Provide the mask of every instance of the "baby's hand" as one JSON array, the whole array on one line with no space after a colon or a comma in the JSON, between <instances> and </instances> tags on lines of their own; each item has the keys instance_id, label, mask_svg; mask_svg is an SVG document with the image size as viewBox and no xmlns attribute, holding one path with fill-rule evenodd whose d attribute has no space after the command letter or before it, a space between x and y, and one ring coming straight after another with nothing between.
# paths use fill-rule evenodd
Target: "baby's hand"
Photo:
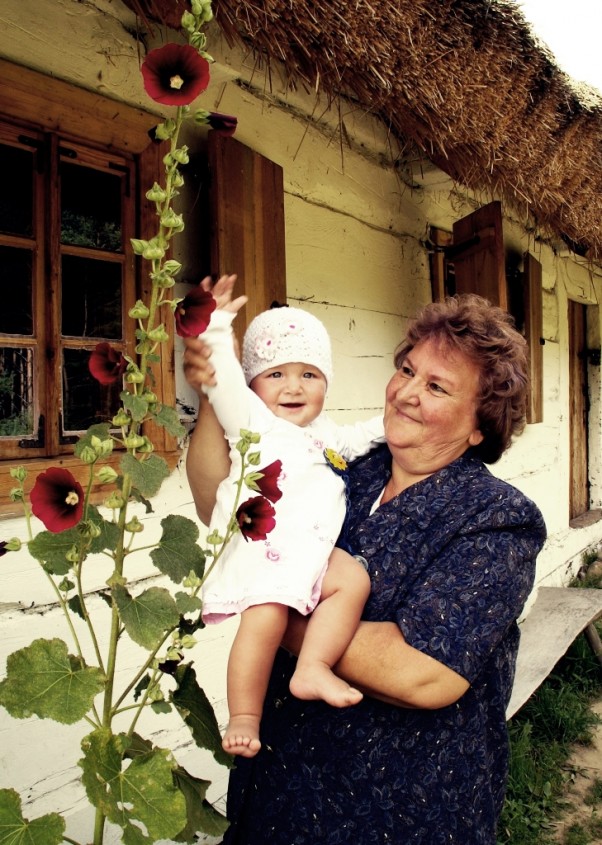
<instances>
[{"instance_id":1,"label":"baby's hand","mask_svg":"<svg viewBox=\"0 0 602 845\"><path fill-rule=\"evenodd\" d=\"M221 309L232 313L236 313L248 302L248 297L243 295L233 300L232 299L232 292L237 276L235 275L225 275L219 278L213 286L211 277L207 277L201 281L201 287L205 290L211 292L216 302L217 309Z\"/></svg>"}]
</instances>

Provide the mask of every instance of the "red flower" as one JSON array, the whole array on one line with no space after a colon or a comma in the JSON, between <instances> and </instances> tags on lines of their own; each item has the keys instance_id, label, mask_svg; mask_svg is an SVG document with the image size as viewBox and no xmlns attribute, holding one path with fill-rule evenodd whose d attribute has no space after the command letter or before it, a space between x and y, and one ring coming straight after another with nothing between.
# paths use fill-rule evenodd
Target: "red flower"
<instances>
[{"instance_id":1,"label":"red flower","mask_svg":"<svg viewBox=\"0 0 602 845\"><path fill-rule=\"evenodd\" d=\"M80 521L82 515L84 502L84 494L81 486L68 470L54 467L38 475L30 496L32 511L42 522L49 531L57 533L72 527Z\"/></svg>"},{"instance_id":2,"label":"red flower","mask_svg":"<svg viewBox=\"0 0 602 845\"><path fill-rule=\"evenodd\" d=\"M95 348L90 356L88 364L90 372L95 379L102 385L110 385L116 382L121 378L127 367L127 363L122 354L113 348L106 342L100 342Z\"/></svg>"},{"instance_id":3,"label":"red flower","mask_svg":"<svg viewBox=\"0 0 602 845\"><path fill-rule=\"evenodd\" d=\"M7 553L7 541L0 541L0 556L2 556Z\"/></svg>"},{"instance_id":4,"label":"red flower","mask_svg":"<svg viewBox=\"0 0 602 845\"><path fill-rule=\"evenodd\" d=\"M181 106L189 104L208 87L210 77L209 64L191 45L181 45L170 43L150 51L142 65L142 72L145 90L152 99L161 104Z\"/></svg>"},{"instance_id":5,"label":"red flower","mask_svg":"<svg viewBox=\"0 0 602 845\"><path fill-rule=\"evenodd\" d=\"M211 128L223 135L230 136L235 133L237 126L237 118L233 116L215 112L210 112L207 118L207 122Z\"/></svg>"},{"instance_id":6,"label":"red flower","mask_svg":"<svg viewBox=\"0 0 602 845\"><path fill-rule=\"evenodd\" d=\"M276 523L274 518L275 510L267 499L262 496L257 496L241 504L236 513L237 522L245 540L265 540L268 533L274 529Z\"/></svg>"},{"instance_id":7,"label":"red flower","mask_svg":"<svg viewBox=\"0 0 602 845\"><path fill-rule=\"evenodd\" d=\"M276 502L282 497L282 492L278 486L278 480L282 471L282 462L276 459L273 463L259 471L263 476L254 480L260 493L272 503Z\"/></svg>"},{"instance_id":8,"label":"red flower","mask_svg":"<svg viewBox=\"0 0 602 845\"><path fill-rule=\"evenodd\" d=\"M195 337L204 332L209 324L211 314L215 308L216 304L212 294L199 286L191 291L177 306L174 314L177 334L182 337Z\"/></svg>"}]
</instances>

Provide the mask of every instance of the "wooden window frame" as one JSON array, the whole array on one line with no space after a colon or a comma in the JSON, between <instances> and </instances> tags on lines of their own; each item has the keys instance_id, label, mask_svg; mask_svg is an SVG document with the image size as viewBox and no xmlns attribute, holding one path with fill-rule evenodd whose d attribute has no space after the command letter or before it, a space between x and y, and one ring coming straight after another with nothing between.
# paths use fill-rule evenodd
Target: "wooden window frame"
<instances>
[{"instance_id":1,"label":"wooden window frame","mask_svg":"<svg viewBox=\"0 0 602 845\"><path fill-rule=\"evenodd\" d=\"M67 142L127 158L134 162L137 170L137 219L135 225L141 239L152 237L156 228L155 206L143 199L148 186L161 179L163 172L162 156L164 151L161 145L152 143L148 133L160 120L156 115L101 96L6 61L0 60L3 84L0 88L0 114L2 118L26 130L59 136ZM72 455L63 453L50 457L11 456L0 462L0 514L7 516L21 516L21 506L10 501L9 491L16 485L9 472L16 465L24 465L28 471L27 489L31 487L37 474L51 466L67 467L80 482L88 480L88 468ZM161 401L168 405L175 406L175 370L172 338L163 348L161 363L154 367L156 391ZM159 454L173 467L179 456L177 440L162 429L153 426L148 432ZM150 283L141 262L136 260L136 295L144 297ZM39 296L44 285L37 279L35 296ZM117 465L121 454L116 453L109 462ZM56 452L67 451L56 447ZM95 499L98 491L92 491Z\"/></svg>"},{"instance_id":2,"label":"wooden window frame","mask_svg":"<svg viewBox=\"0 0 602 845\"><path fill-rule=\"evenodd\" d=\"M517 327L523 334L529 346L530 389L527 399L526 420L529 425L543 421L543 384L542 271L540 263L527 252L523 257L523 268L519 281L521 288L520 304L512 300L506 276L506 263L504 247L501 202L495 201L454 222L452 233L435 227L430 228L431 253L430 260L432 295L433 301L442 301L449 292L449 281L453 280L454 292L478 294L513 314Z\"/></svg>"}]
</instances>

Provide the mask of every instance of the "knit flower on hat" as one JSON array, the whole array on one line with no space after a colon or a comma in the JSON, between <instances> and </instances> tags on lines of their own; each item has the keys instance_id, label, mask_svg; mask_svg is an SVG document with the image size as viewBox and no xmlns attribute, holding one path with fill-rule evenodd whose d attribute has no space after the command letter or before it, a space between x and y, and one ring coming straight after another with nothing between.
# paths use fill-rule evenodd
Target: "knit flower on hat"
<instances>
[{"instance_id":1,"label":"knit flower on hat","mask_svg":"<svg viewBox=\"0 0 602 845\"><path fill-rule=\"evenodd\" d=\"M270 361L274 358L276 351L276 339L274 335L269 333L263 333L256 341L254 348L255 353L261 360Z\"/></svg>"}]
</instances>

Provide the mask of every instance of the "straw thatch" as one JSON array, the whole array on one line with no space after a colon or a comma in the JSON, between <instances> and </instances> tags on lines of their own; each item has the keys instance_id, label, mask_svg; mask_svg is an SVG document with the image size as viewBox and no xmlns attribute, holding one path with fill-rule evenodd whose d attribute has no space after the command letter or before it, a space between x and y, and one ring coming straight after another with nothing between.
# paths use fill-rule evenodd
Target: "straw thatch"
<instances>
[{"instance_id":1,"label":"straw thatch","mask_svg":"<svg viewBox=\"0 0 602 845\"><path fill-rule=\"evenodd\" d=\"M537 42L515 3L510 0L213 0L215 16L229 43L246 44L259 58L281 61L291 80L302 80L335 98L343 94L382 118L403 142L412 141L438 166L467 187L492 192L518 211L531 214L536 224L566 242L575 252L602 262L602 96L593 89L576 85L557 68L545 47ZM125 0L142 16L177 26L183 0Z\"/></svg>"}]
</instances>

